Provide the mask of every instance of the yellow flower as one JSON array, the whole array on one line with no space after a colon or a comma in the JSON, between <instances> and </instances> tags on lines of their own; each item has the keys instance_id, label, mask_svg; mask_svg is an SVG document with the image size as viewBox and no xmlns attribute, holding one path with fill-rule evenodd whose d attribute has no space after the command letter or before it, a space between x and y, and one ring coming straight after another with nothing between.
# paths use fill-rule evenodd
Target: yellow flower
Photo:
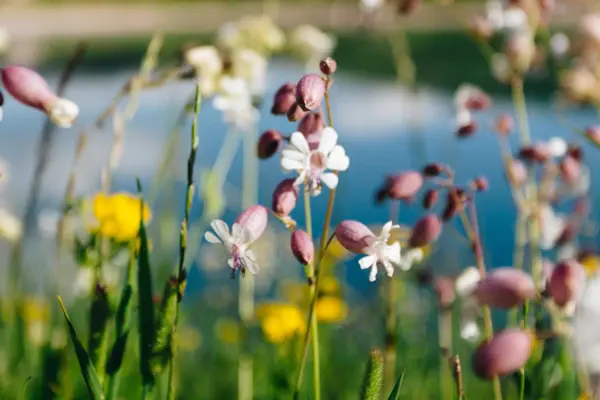
<instances>
[{"instance_id":1,"label":"yellow flower","mask_svg":"<svg viewBox=\"0 0 600 400\"><path fill-rule=\"evenodd\" d=\"M268 342L279 344L284 342L304 333L306 329L306 325L305 316L298 307L288 304L275 303L271 304L264 304L258 307L256 315L259 319L261 328Z\"/></svg>"},{"instance_id":2,"label":"yellow flower","mask_svg":"<svg viewBox=\"0 0 600 400\"><path fill-rule=\"evenodd\" d=\"M330 323L337 323L342 321L346 319L348 312L347 306L340 298L332 296L326 296L317 300L316 307L316 314L319 321Z\"/></svg>"},{"instance_id":3,"label":"yellow flower","mask_svg":"<svg viewBox=\"0 0 600 400\"><path fill-rule=\"evenodd\" d=\"M50 312L50 308L48 303L45 299L38 297L31 297L26 299L23 303L22 314L23 319L28 323L41 322L46 322L49 320Z\"/></svg>"},{"instance_id":4,"label":"yellow flower","mask_svg":"<svg viewBox=\"0 0 600 400\"><path fill-rule=\"evenodd\" d=\"M239 340L239 327L238 323L234 320L229 318L223 318L218 320L215 326L215 333L217 337L221 342L229 344L236 344Z\"/></svg>"},{"instance_id":5,"label":"yellow flower","mask_svg":"<svg viewBox=\"0 0 600 400\"><path fill-rule=\"evenodd\" d=\"M335 277L331 276L323 276L320 281L319 290L320 294L325 295L334 295L339 294L340 290L340 286L339 282Z\"/></svg>"},{"instance_id":6,"label":"yellow flower","mask_svg":"<svg viewBox=\"0 0 600 400\"><path fill-rule=\"evenodd\" d=\"M93 215L96 221L96 225L92 230L100 233L106 237L122 242L130 241L136 238L138 233L141 216L141 201L139 197L126 193L117 193L109 195L101 193L94 195L92 202ZM147 223L151 220L151 212L148 205L144 202L143 209L144 222Z\"/></svg>"},{"instance_id":7,"label":"yellow flower","mask_svg":"<svg viewBox=\"0 0 600 400\"><path fill-rule=\"evenodd\" d=\"M585 257L581 260L581 264L583 267L587 276L589 276L600 271L600 256L596 255L589 255Z\"/></svg>"}]
</instances>

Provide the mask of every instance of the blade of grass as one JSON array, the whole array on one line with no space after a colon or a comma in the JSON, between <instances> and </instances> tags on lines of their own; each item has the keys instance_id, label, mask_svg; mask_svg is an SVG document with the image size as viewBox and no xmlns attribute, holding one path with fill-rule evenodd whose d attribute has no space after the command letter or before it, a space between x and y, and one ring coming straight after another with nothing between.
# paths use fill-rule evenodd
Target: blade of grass
<instances>
[{"instance_id":1,"label":"blade of grass","mask_svg":"<svg viewBox=\"0 0 600 400\"><path fill-rule=\"evenodd\" d=\"M405 374L405 370L404 370L394 386L388 398L388 400L398 400L400 397L400 390L401 390Z\"/></svg>"},{"instance_id":2,"label":"blade of grass","mask_svg":"<svg viewBox=\"0 0 600 400\"><path fill-rule=\"evenodd\" d=\"M361 390L361 400L379 400L381 395L383 384L384 360L381 351L377 350L373 350L370 355L365 374Z\"/></svg>"},{"instance_id":3,"label":"blade of grass","mask_svg":"<svg viewBox=\"0 0 600 400\"><path fill-rule=\"evenodd\" d=\"M80 367L81 372L92 400L104 400L104 394L95 370L89 357L84 347L79 338L68 314L65 308L62 300L60 296L57 297L62 311L66 321Z\"/></svg>"}]
</instances>

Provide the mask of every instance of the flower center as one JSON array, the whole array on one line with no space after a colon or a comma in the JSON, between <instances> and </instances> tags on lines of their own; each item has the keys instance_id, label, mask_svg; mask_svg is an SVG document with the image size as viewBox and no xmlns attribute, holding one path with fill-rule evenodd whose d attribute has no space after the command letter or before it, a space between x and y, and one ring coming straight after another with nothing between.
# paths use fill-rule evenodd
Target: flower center
<instances>
[{"instance_id":1,"label":"flower center","mask_svg":"<svg viewBox=\"0 0 600 400\"><path fill-rule=\"evenodd\" d=\"M325 168L327 159L324 153L320 151L314 151L310 153L310 163L312 168L315 168L320 170L324 170Z\"/></svg>"}]
</instances>

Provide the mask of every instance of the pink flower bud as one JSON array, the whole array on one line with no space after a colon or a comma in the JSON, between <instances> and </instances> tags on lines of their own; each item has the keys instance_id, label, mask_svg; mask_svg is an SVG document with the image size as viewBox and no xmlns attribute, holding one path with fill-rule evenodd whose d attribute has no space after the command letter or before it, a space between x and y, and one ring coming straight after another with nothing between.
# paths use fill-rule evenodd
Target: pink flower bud
<instances>
[{"instance_id":1,"label":"pink flower bud","mask_svg":"<svg viewBox=\"0 0 600 400\"><path fill-rule=\"evenodd\" d=\"M423 169L422 173L424 177L429 178L436 177L440 175L444 170L444 166L442 164L438 163L433 163L426 165Z\"/></svg>"},{"instance_id":2,"label":"pink flower bud","mask_svg":"<svg viewBox=\"0 0 600 400\"><path fill-rule=\"evenodd\" d=\"M478 376L485 379L491 379L497 376L502 377L517 371L525 365L531 354L533 343L533 337L529 332L516 328L509 328L497 334L488 342L481 344L474 354L473 359L473 369Z\"/></svg>"},{"instance_id":3,"label":"pink flower bud","mask_svg":"<svg viewBox=\"0 0 600 400\"><path fill-rule=\"evenodd\" d=\"M267 226L268 220L268 216L269 212L266 208L260 205L253 205L244 210L237 218L235 222L245 228L251 233L253 240L254 240L261 236L265 230Z\"/></svg>"},{"instance_id":4,"label":"pink flower bud","mask_svg":"<svg viewBox=\"0 0 600 400\"><path fill-rule=\"evenodd\" d=\"M337 63L333 58L329 57L326 58L320 61L319 68L320 66L320 71L325 75L332 75L336 72L337 68Z\"/></svg>"},{"instance_id":5,"label":"pink flower bud","mask_svg":"<svg viewBox=\"0 0 600 400\"><path fill-rule=\"evenodd\" d=\"M321 114L322 113L316 112L318 113L309 113L305 115L299 123L297 129L300 132L306 137L319 132L325 128L325 123Z\"/></svg>"},{"instance_id":6,"label":"pink flower bud","mask_svg":"<svg viewBox=\"0 0 600 400\"><path fill-rule=\"evenodd\" d=\"M274 96L272 108L271 113L275 115L282 115L287 113L290 108L296 101L295 97L296 87L295 83L288 82L281 86L277 91Z\"/></svg>"},{"instance_id":7,"label":"pink flower bud","mask_svg":"<svg viewBox=\"0 0 600 400\"><path fill-rule=\"evenodd\" d=\"M423 200L423 206L425 209L429 209L434 206L437 202L439 197L439 193L437 190L433 189L429 189L426 193Z\"/></svg>"},{"instance_id":8,"label":"pink flower bud","mask_svg":"<svg viewBox=\"0 0 600 400\"><path fill-rule=\"evenodd\" d=\"M510 267L504 267L495 269L486 275L479 284L474 294L481 304L489 305L498 308L508 309L523 303L527 300L533 298L535 294L535 288L534 283L530 275L520 270Z\"/></svg>"},{"instance_id":9,"label":"pink flower bud","mask_svg":"<svg viewBox=\"0 0 600 400\"><path fill-rule=\"evenodd\" d=\"M257 154L260 159L267 159L273 156L278 150L283 138L279 131L272 129L266 131L260 136L257 147Z\"/></svg>"},{"instance_id":10,"label":"pink flower bud","mask_svg":"<svg viewBox=\"0 0 600 400\"><path fill-rule=\"evenodd\" d=\"M298 104L298 103L294 102L290 107L287 112L287 117L289 122L295 122L301 119L306 113Z\"/></svg>"},{"instance_id":11,"label":"pink flower bud","mask_svg":"<svg viewBox=\"0 0 600 400\"><path fill-rule=\"evenodd\" d=\"M572 241L577 235L578 231L578 227L576 223L572 221L568 221L564 227L562 232L556 241L555 246L561 246L566 244Z\"/></svg>"},{"instance_id":12,"label":"pink flower bud","mask_svg":"<svg viewBox=\"0 0 600 400\"><path fill-rule=\"evenodd\" d=\"M506 114L501 114L496 120L495 125L495 129L497 133L503 136L507 136L514 128L514 120L510 115Z\"/></svg>"},{"instance_id":13,"label":"pink flower bud","mask_svg":"<svg viewBox=\"0 0 600 400\"><path fill-rule=\"evenodd\" d=\"M468 123L462 124L457 128L456 135L460 138L466 138L474 135L478 128L477 123L473 121L469 121Z\"/></svg>"},{"instance_id":14,"label":"pink flower bud","mask_svg":"<svg viewBox=\"0 0 600 400\"><path fill-rule=\"evenodd\" d=\"M272 209L274 213L280 217L288 216L292 212L296 205L299 192L298 186L294 186L295 179L291 178L281 181L276 187L272 196Z\"/></svg>"},{"instance_id":15,"label":"pink flower bud","mask_svg":"<svg viewBox=\"0 0 600 400\"><path fill-rule=\"evenodd\" d=\"M412 232L408 242L410 247L415 248L422 247L435 241L440 236L442 229L442 224L439 218L433 214L429 214L419 220L412 229Z\"/></svg>"},{"instance_id":16,"label":"pink flower bud","mask_svg":"<svg viewBox=\"0 0 600 400\"><path fill-rule=\"evenodd\" d=\"M600 126L595 126L593 127L587 128L585 132L586 137L596 145L600 145Z\"/></svg>"},{"instance_id":17,"label":"pink flower bud","mask_svg":"<svg viewBox=\"0 0 600 400\"><path fill-rule=\"evenodd\" d=\"M562 308L571 301L576 300L578 296L583 288L585 273L581 264L574 260L564 260L556 265L549 279L548 290L555 303Z\"/></svg>"},{"instance_id":18,"label":"pink flower bud","mask_svg":"<svg viewBox=\"0 0 600 400\"><path fill-rule=\"evenodd\" d=\"M299 106L305 111L309 111L319 107L324 97L326 86L325 82L321 76L317 74L307 74L300 79L296 88L296 100Z\"/></svg>"},{"instance_id":19,"label":"pink flower bud","mask_svg":"<svg viewBox=\"0 0 600 400\"><path fill-rule=\"evenodd\" d=\"M551 159L552 156L549 147L544 143L540 143L530 146L524 146L519 152L519 156L523 159L527 161L540 163L544 163Z\"/></svg>"},{"instance_id":20,"label":"pink flower bud","mask_svg":"<svg viewBox=\"0 0 600 400\"><path fill-rule=\"evenodd\" d=\"M521 162L517 160L510 160L507 169L507 177L511 184L517 187L520 187L526 182L528 174L525 165Z\"/></svg>"},{"instance_id":21,"label":"pink flower bud","mask_svg":"<svg viewBox=\"0 0 600 400\"><path fill-rule=\"evenodd\" d=\"M453 218L456 214L462 210L464 206L464 203L467 199L465 195L464 190L459 188L452 188L447 192L446 204L444 209L442 213L442 218L444 221L448 221Z\"/></svg>"},{"instance_id":22,"label":"pink flower bud","mask_svg":"<svg viewBox=\"0 0 600 400\"><path fill-rule=\"evenodd\" d=\"M420 173L415 171L407 171L388 178L386 185L389 197L398 200L408 200L414 197L423 185L423 179Z\"/></svg>"},{"instance_id":23,"label":"pink flower bud","mask_svg":"<svg viewBox=\"0 0 600 400\"><path fill-rule=\"evenodd\" d=\"M305 265L309 264L312 260L314 256L314 244L306 232L302 230L297 230L292 233L291 238L291 248L292 252L295 257L301 264Z\"/></svg>"},{"instance_id":24,"label":"pink flower bud","mask_svg":"<svg viewBox=\"0 0 600 400\"><path fill-rule=\"evenodd\" d=\"M438 298L438 304L442 309L447 308L451 306L455 299L455 292L454 283L453 279L446 277L436 277L434 280L434 289L436 294Z\"/></svg>"},{"instance_id":25,"label":"pink flower bud","mask_svg":"<svg viewBox=\"0 0 600 400\"><path fill-rule=\"evenodd\" d=\"M43 77L29 68L13 65L2 68L2 83L9 94L21 103L45 112L55 125L66 128L72 126L79 112L78 106L74 103L65 99L59 98L54 92Z\"/></svg>"},{"instance_id":26,"label":"pink flower bud","mask_svg":"<svg viewBox=\"0 0 600 400\"><path fill-rule=\"evenodd\" d=\"M489 184L488 180L484 177L477 177L472 183L473 190L478 191L476 192L481 192L485 191L489 189Z\"/></svg>"},{"instance_id":27,"label":"pink flower bud","mask_svg":"<svg viewBox=\"0 0 600 400\"><path fill-rule=\"evenodd\" d=\"M362 253L366 247L370 245L372 240L376 238L373 232L366 226L360 222L352 220L345 220L338 224L335 233L338 240L343 247L354 253Z\"/></svg>"},{"instance_id":28,"label":"pink flower bud","mask_svg":"<svg viewBox=\"0 0 600 400\"><path fill-rule=\"evenodd\" d=\"M567 155L572 157L573 158L577 161L581 162L583 159L583 150L581 146L575 145L569 145L567 151Z\"/></svg>"},{"instance_id":29,"label":"pink flower bud","mask_svg":"<svg viewBox=\"0 0 600 400\"><path fill-rule=\"evenodd\" d=\"M568 155L560 161L559 167L560 175L562 179L566 184L570 185L576 183L579 179L581 175L581 168L580 163L576 159L569 155Z\"/></svg>"}]
</instances>

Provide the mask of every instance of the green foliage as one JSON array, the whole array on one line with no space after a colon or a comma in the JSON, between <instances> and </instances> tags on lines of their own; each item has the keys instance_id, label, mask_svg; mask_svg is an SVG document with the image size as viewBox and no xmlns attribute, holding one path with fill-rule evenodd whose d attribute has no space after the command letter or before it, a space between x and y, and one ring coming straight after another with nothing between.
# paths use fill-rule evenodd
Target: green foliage
<instances>
[{"instance_id":1,"label":"green foliage","mask_svg":"<svg viewBox=\"0 0 600 400\"><path fill-rule=\"evenodd\" d=\"M384 367L383 356L379 350L375 350L371 352L367 365L362 385L360 398L363 400L377 400L380 398L383 384L383 377Z\"/></svg>"}]
</instances>

